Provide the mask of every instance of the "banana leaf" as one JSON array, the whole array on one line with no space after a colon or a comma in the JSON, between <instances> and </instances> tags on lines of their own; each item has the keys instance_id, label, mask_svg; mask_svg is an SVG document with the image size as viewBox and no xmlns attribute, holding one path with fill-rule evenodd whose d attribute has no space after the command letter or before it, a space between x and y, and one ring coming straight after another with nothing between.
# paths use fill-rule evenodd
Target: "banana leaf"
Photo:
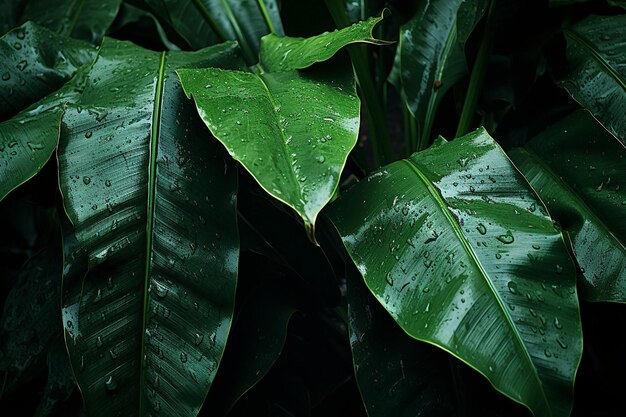
<instances>
[{"instance_id":1,"label":"banana leaf","mask_svg":"<svg viewBox=\"0 0 626 417\"><path fill-rule=\"evenodd\" d=\"M236 171L194 113L192 104L186 100L174 71L178 67L214 65L236 69L242 66L235 43L227 43L192 53L149 51L128 43L105 38L78 104L65 110L58 155L63 202L76 236L75 250L67 249L64 284L63 315L67 345L76 378L90 416L147 416L159 412L163 415L196 416L218 368L232 319L239 248L236 220Z\"/></svg>"},{"instance_id":2,"label":"banana leaf","mask_svg":"<svg viewBox=\"0 0 626 417\"><path fill-rule=\"evenodd\" d=\"M329 215L352 259L374 295L405 332L415 338L441 347L483 374L497 390L528 407L537 416L567 416L571 413L574 379L582 351L581 323L576 288L576 270L561 235L526 182L493 139L482 128L452 142L440 139L431 148L382 168L346 192L330 207Z\"/></svg>"},{"instance_id":3,"label":"banana leaf","mask_svg":"<svg viewBox=\"0 0 626 417\"><path fill-rule=\"evenodd\" d=\"M522 148L511 150L510 156L545 203L552 217L557 220L571 241L573 252L580 267L582 292L585 298L591 301L603 301L626 302L626 221L623 215L626 204L626 180L623 175L626 164L626 147L605 130L587 111L579 110L559 121L534 138Z\"/></svg>"}]
</instances>

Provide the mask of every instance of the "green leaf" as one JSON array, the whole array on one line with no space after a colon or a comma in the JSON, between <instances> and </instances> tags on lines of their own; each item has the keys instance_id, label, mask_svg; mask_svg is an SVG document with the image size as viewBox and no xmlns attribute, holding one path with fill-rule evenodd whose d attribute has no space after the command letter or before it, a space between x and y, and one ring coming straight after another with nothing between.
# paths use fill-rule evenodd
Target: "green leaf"
<instances>
[{"instance_id":1,"label":"green leaf","mask_svg":"<svg viewBox=\"0 0 626 417\"><path fill-rule=\"evenodd\" d=\"M0 87L3 93L0 97L0 121L13 116L18 112L62 87L77 71L81 67L93 61L96 54L96 49L87 43L58 35L33 23L29 22L0 37Z\"/></svg>"},{"instance_id":2,"label":"green leaf","mask_svg":"<svg viewBox=\"0 0 626 417\"><path fill-rule=\"evenodd\" d=\"M626 302L626 220L623 215L626 204L626 180L623 175L626 158L626 147L612 136L586 111L580 110L563 119L533 139L523 148L511 150L510 156L545 203L552 217L559 222L571 240L573 250L584 277L582 283L585 297L592 301L607 301Z\"/></svg>"},{"instance_id":3,"label":"green leaf","mask_svg":"<svg viewBox=\"0 0 626 417\"><path fill-rule=\"evenodd\" d=\"M606 129L623 143L626 143L626 74L626 14L616 16L590 16L564 32L567 42L567 56L570 66L569 72L562 77L559 82L577 102L592 113L594 117L604 125Z\"/></svg>"},{"instance_id":4,"label":"green leaf","mask_svg":"<svg viewBox=\"0 0 626 417\"><path fill-rule=\"evenodd\" d=\"M486 7L486 0L436 0L428 2L419 2L417 11L411 20L401 27L400 37L390 81L402 92L403 100L415 118L418 127L417 138L418 143L426 144L430 139L432 126L439 103L448 89L467 73L467 65L465 61L463 49L465 42L480 19Z\"/></svg>"},{"instance_id":5,"label":"green leaf","mask_svg":"<svg viewBox=\"0 0 626 417\"><path fill-rule=\"evenodd\" d=\"M145 0L153 9L156 15L167 21L187 42L194 49L229 40L237 40L249 65L256 63L258 56L260 38L270 32L282 35L283 31L279 13L278 0L185 0L174 2L164 2L160 0Z\"/></svg>"},{"instance_id":6,"label":"green leaf","mask_svg":"<svg viewBox=\"0 0 626 417\"><path fill-rule=\"evenodd\" d=\"M33 417L44 417L51 414L56 404L68 400L76 385L65 347L65 344L60 331L62 326L58 325L59 334L52 343L47 354L48 378L41 400ZM58 308L54 309L55 316L60 320L58 316Z\"/></svg>"},{"instance_id":7,"label":"green leaf","mask_svg":"<svg viewBox=\"0 0 626 417\"><path fill-rule=\"evenodd\" d=\"M269 194L296 210L303 219L310 237L314 241L314 226L318 213L330 200L338 184L339 178L349 153L356 143L359 125L359 102L351 74L294 71L258 74L247 72L207 68L203 69L186 69L177 71L188 97L194 97L199 114L216 138L222 142L234 159L240 162Z\"/></svg>"},{"instance_id":8,"label":"green leaf","mask_svg":"<svg viewBox=\"0 0 626 417\"><path fill-rule=\"evenodd\" d=\"M211 415L220 416L226 415L235 404L239 400L267 374L281 354L287 335L287 328L292 315L298 310L293 306L294 298L292 293L272 283L267 283L254 290L252 297L243 308L234 325L222 363L214 384L205 402L210 405Z\"/></svg>"},{"instance_id":9,"label":"green leaf","mask_svg":"<svg viewBox=\"0 0 626 417\"><path fill-rule=\"evenodd\" d=\"M218 367L232 320L239 247L236 219L236 174L195 114L192 104L186 100L174 72L178 67L218 65L233 68L241 66L235 43L228 43L192 53L148 51L126 42L105 39L78 105L67 108L63 119L61 140L58 153L61 188L67 213L74 226L79 251L85 253L90 270L84 278L76 264L82 258L67 256L65 269L78 271L64 280L63 312L67 344L73 368L90 416L146 416L158 412L163 415L196 416Z\"/></svg>"},{"instance_id":10,"label":"green leaf","mask_svg":"<svg viewBox=\"0 0 626 417\"><path fill-rule=\"evenodd\" d=\"M449 371L449 363L445 353L427 344L418 342L408 336L393 321L381 306L376 302L360 280L357 272L349 273L347 284L350 342L353 355L355 373L361 395L369 416L374 417L394 416L399 417L440 416L455 415L454 399L451 394L454 382Z\"/></svg>"},{"instance_id":11,"label":"green leaf","mask_svg":"<svg viewBox=\"0 0 626 417\"><path fill-rule=\"evenodd\" d=\"M560 233L542 211L540 202L497 144L481 129L449 143L442 139L430 148L411 157L386 166L352 188L334 203L329 213L349 253L371 291L396 321L410 336L436 345L453 354L487 377L496 389L531 409L536 416L567 416L571 412L573 384L582 349L581 325L575 284L575 271Z\"/></svg>"},{"instance_id":12,"label":"green leaf","mask_svg":"<svg viewBox=\"0 0 626 417\"><path fill-rule=\"evenodd\" d=\"M56 0L53 5L47 0L27 0L19 3L10 2L13 6L12 10L8 13L4 24L9 28L28 21L32 21L60 34L88 41L92 43L99 43L116 16L122 0Z\"/></svg>"},{"instance_id":13,"label":"green leaf","mask_svg":"<svg viewBox=\"0 0 626 417\"><path fill-rule=\"evenodd\" d=\"M269 71L286 71L306 68L316 63L328 60L342 48L353 43L362 42L380 45L390 44L390 42L375 39L372 34L375 25L382 20L383 16L368 19L342 29L307 38L295 38L270 34L265 36L261 39L260 64Z\"/></svg>"}]
</instances>

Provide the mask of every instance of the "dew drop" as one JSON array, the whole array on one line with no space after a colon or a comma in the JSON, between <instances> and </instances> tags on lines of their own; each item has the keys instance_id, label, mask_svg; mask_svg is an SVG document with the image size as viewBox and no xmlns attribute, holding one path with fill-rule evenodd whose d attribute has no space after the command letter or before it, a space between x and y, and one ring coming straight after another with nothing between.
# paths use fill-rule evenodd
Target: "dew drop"
<instances>
[{"instance_id":1,"label":"dew drop","mask_svg":"<svg viewBox=\"0 0 626 417\"><path fill-rule=\"evenodd\" d=\"M103 341L101 336L97 336L96 345L97 348L101 348L103 345Z\"/></svg>"},{"instance_id":2,"label":"dew drop","mask_svg":"<svg viewBox=\"0 0 626 417\"><path fill-rule=\"evenodd\" d=\"M83 183L86 185L90 184L91 180L92 179L88 176L84 176L86 177L83 177Z\"/></svg>"},{"instance_id":3,"label":"dew drop","mask_svg":"<svg viewBox=\"0 0 626 417\"><path fill-rule=\"evenodd\" d=\"M2 79L4 81L8 81L11 77L10 73L6 72L4 74L3 72Z\"/></svg>"},{"instance_id":4,"label":"dew drop","mask_svg":"<svg viewBox=\"0 0 626 417\"><path fill-rule=\"evenodd\" d=\"M476 228L481 235L485 235L486 233L486 228L484 224L481 223L480 222Z\"/></svg>"},{"instance_id":5,"label":"dew drop","mask_svg":"<svg viewBox=\"0 0 626 417\"><path fill-rule=\"evenodd\" d=\"M109 391L114 391L116 388L117 390L117 383L113 376L109 376L105 383L106 389Z\"/></svg>"},{"instance_id":6,"label":"dew drop","mask_svg":"<svg viewBox=\"0 0 626 417\"><path fill-rule=\"evenodd\" d=\"M556 267L556 272L559 274L563 272L563 267L561 265L557 264Z\"/></svg>"},{"instance_id":7,"label":"dew drop","mask_svg":"<svg viewBox=\"0 0 626 417\"><path fill-rule=\"evenodd\" d=\"M197 332L194 336L194 344L196 345L200 345L202 341L204 336L202 334L198 333Z\"/></svg>"},{"instance_id":8,"label":"dew drop","mask_svg":"<svg viewBox=\"0 0 626 417\"><path fill-rule=\"evenodd\" d=\"M187 354L183 352L181 352L180 356L180 360L182 363L186 363L188 360Z\"/></svg>"},{"instance_id":9,"label":"dew drop","mask_svg":"<svg viewBox=\"0 0 626 417\"><path fill-rule=\"evenodd\" d=\"M559 317L555 317L554 320L554 326L558 329L562 329L562 327L563 327L558 318Z\"/></svg>"},{"instance_id":10,"label":"dew drop","mask_svg":"<svg viewBox=\"0 0 626 417\"><path fill-rule=\"evenodd\" d=\"M564 341L559 337L557 337L556 340L559 346L563 349L567 349L568 347L567 343Z\"/></svg>"},{"instance_id":11,"label":"dew drop","mask_svg":"<svg viewBox=\"0 0 626 417\"><path fill-rule=\"evenodd\" d=\"M88 138L92 137L93 132L91 131L87 131L84 136L86 137L84 138Z\"/></svg>"},{"instance_id":12,"label":"dew drop","mask_svg":"<svg viewBox=\"0 0 626 417\"><path fill-rule=\"evenodd\" d=\"M514 242L514 237L511 232L512 231L507 231L507 233L506 234L497 236L497 240L505 244L510 244Z\"/></svg>"},{"instance_id":13,"label":"dew drop","mask_svg":"<svg viewBox=\"0 0 626 417\"><path fill-rule=\"evenodd\" d=\"M511 281L509 281L507 285L507 286L509 290L512 294L517 294L517 285L515 282Z\"/></svg>"},{"instance_id":14,"label":"dew drop","mask_svg":"<svg viewBox=\"0 0 626 417\"><path fill-rule=\"evenodd\" d=\"M111 181L110 180L106 180L105 182L105 186L108 187L112 186L111 185Z\"/></svg>"}]
</instances>

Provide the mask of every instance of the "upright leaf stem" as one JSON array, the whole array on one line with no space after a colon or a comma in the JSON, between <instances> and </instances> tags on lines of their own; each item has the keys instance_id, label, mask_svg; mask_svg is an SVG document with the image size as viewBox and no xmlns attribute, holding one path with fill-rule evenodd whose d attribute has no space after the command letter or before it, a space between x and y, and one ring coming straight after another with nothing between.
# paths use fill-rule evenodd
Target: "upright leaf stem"
<instances>
[{"instance_id":1,"label":"upright leaf stem","mask_svg":"<svg viewBox=\"0 0 626 417\"><path fill-rule=\"evenodd\" d=\"M480 93L485 79L489 58L493 43L495 28L495 8L496 0L491 0L486 19L485 27L483 36L471 74L468 88L455 137L461 136L469 132L471 123L473 118Z\"/></svg>"}]
</instances>

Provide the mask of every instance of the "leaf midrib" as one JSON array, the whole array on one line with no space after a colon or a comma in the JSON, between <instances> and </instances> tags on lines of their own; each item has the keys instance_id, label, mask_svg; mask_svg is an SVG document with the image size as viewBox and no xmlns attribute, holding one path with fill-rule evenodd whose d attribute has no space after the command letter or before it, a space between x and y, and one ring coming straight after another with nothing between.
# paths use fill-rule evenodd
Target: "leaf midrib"
<instances>
[{"instance_id":1,"label":"leaf midrib","mask_svg":"<svg viewBox=\"0 0 626 417\"><path fill-rule=\"evenodd\" d=\"M409 159L403 159L402 162L405 162L423 183L437 204L444 216L448 221L453 231L465 250L479 270L484 279L487 284L514 334L516 342L520 345L522 351L529 364L533 374L540 389L546 407L552 415L552 410L546 396L544 388L534 363L512 319L499 296L488 275L482 264L472 249L470 244L467 240L462 231L460 226L449 211L447 204L441 196L433 183L423 174L418 166Z\"/></svg>"},{"instance_id":2,"label":"leaf midrib","mask_svg":"<svg viewBox=\"0 0 626 417\"><path fill-rule=\"evenodd\" d=\"M144 284L144 291L142 317L140 356L139 360L140 368L139 399L139 416L143 416L145 407L144 400L145 375L144 368L144 361L146 340L145 339L149 298L150 274L152 263L152 258L151 254L152 250L155 194L156 194L156 163L158 140L160 132L160 117L162 105L162 96L164 84L164 74L167 52L162 52L155 90L155 95L151 127L151 133L148 175L148 196L147 207L145 267Z\"/></svg>"},{"instance_id":3,"label":"leaf midrib","mask_svg":"<svg viewBox=\"0 0 626 417\"><path fill-rule=\"evenodd\" d=\"M576 42L585 49L594 60L602 67L607 71L612 78L616 80L617 84L621 86L622 90L626 91L626 83L621 77L613 68L600 54L586 38L573 30L564 30L565 35Z\"/></svg>"}]
</instances>

